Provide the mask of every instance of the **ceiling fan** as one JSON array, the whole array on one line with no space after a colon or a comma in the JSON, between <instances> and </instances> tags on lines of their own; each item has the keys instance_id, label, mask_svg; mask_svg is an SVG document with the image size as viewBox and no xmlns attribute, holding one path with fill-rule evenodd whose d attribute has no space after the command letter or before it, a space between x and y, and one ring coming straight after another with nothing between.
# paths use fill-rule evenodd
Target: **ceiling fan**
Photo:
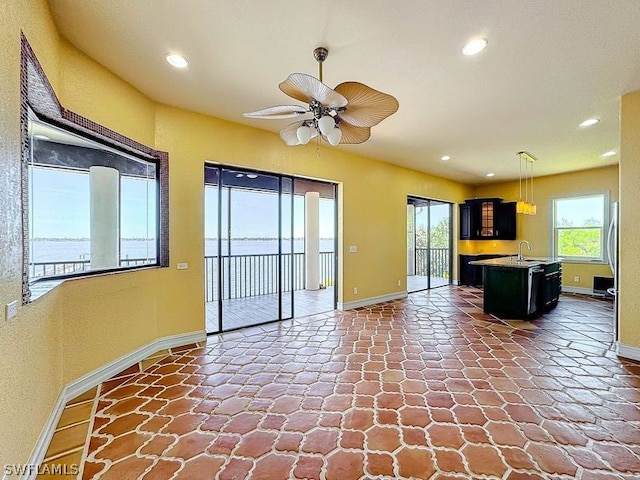
<instances>
[{"instance_id":1,"label":"ceiling fan","mask_svg":"<svg viewBox=\"0 0 640 480\"><path fill-rule=\"evenodd\" d=\"M300 117L306 117L287 126L280 131L280 136L288 146L307 144L311 139L319 136L333 146L340 144L361 144L370 138L370 129L398 110L399 106L398 101L392 96L378 91L359 82L345 82L332 89L322 82L322 65L328 54L328 48L320 47L314 50L313 54L319 66L319 79L305 73L291 73L286 80L279 84L281 91L293 98L308 104L304 106L294 105L281 105L243 114L244 118L277 119Z\"/></svg>"}]
</instances>

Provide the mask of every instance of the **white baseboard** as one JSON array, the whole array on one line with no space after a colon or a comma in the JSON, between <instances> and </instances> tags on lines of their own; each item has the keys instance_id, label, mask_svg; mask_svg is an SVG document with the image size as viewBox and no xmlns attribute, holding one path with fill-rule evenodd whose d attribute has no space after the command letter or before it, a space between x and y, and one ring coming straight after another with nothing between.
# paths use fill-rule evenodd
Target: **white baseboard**
<instances>
[{"instance_id":1,"label":"white baseboard","mask_svg":"<svg viewBox=\"0 0 640 480\"><path fill-rule=\"evenodd\" d=\"M343 303L339 302L337 306L338 310L346 310L373 305L378 303L405 298L408 296L407 291L403 291L375 297L371 297L364 299Z\"/></svg>"},{"instance_id":2,"label":"white baseboard","mask_svg":"<svg viewBox=\"0 0 640 480\"><path fill-rule=\"evenodd\" d=\"M617 342L616 347L616 354L621 357L637 361L640 361L640 348L626 345Z\"/></svg>"},{"instance_id":3,"label":"white baseboard","mask_svg":"<svg viewBox=\"0 0 640 480\"><path fill-rule=\"evenodd\" d=\"M580 287L563 286L561 287L561 291L565 293L575 293L580 294L593 295L594 293L592 288Z\"/></svg>"},{"instance_id":4,"label":"white baseboard","mask_svg":"<svg viewBox=\"0 0 640 480\"><path fill-rule=\"evenodd\" d=\"M143 360L158 351L190 344L206 341L206 331L197 331L188 333L162 337L119 358L65 385L60 393L49 418L43 428L28 462L31 465L40 465L44 459L48 447L66 403L70 400L107 380L122 371ZM23 480L33 480L37 471L23 476ZM8 479L6 475L2 478Z\"/></svg>"}]
</instances>

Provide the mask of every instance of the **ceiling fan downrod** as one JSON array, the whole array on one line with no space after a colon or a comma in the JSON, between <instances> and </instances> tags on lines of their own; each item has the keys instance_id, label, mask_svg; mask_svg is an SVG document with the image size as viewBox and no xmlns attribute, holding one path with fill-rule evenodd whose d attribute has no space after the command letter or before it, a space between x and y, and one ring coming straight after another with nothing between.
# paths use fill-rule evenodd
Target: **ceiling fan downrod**
<instances>
[{"instance_id":1,"label":"ceiling fan downrod","mask_svg":"<svg viewBox=\"0 0 640 480\"><path fill-rule=\"evenodd\" d=\"M324 47L319 47L313 50L314 57L318 63L319 67L319 79L322 83L323 79L323 61L327 58L328 54L328 49Z\"/></svg>"}]
</instances>

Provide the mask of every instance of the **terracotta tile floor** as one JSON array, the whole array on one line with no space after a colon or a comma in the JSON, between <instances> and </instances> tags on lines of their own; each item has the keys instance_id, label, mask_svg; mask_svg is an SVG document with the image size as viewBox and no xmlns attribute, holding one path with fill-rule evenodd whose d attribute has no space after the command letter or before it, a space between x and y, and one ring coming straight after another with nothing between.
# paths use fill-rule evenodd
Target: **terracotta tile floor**
<instances>
[{"instance_id":1,"label":"terracotta tile floor","mask_svg":"<svg viewBox=\"0 0 640 480\"><path fill-rule=\"evenodd\" d=\"M328 479L570 479L639 479L640 473L640 365L618 359L610 349L612 316L610 302L563 294L557 310L529 324L503 322L481 312L481 291L452 285L369 308L320 315L213 336L205 347L175 352L125 382L99 393L82 478L122 479Z\"/></svg>"}]
</instances>

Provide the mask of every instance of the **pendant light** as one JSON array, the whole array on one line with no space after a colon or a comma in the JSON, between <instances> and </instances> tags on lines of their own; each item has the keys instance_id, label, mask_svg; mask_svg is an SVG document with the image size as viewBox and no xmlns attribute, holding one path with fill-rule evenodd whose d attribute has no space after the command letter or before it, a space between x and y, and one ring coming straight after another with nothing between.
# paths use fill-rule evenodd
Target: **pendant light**
<instances>
[{"instance_id":1,"label":"pendant light","mask_svg":"<svg viewBox=\"0 0 640 480\"><path fill-rule=\"evenodd\" d=\"M517 153L520 161L519 197L516 207L516 212L527 215L536 215L537 211L537 207L534 202L533 189L533 168L536 157L525 151L521 151ZM523 170L523 163L524 165L524 178L525 188L524 199L522 194Z\"/></svg>"}]
</instances>

